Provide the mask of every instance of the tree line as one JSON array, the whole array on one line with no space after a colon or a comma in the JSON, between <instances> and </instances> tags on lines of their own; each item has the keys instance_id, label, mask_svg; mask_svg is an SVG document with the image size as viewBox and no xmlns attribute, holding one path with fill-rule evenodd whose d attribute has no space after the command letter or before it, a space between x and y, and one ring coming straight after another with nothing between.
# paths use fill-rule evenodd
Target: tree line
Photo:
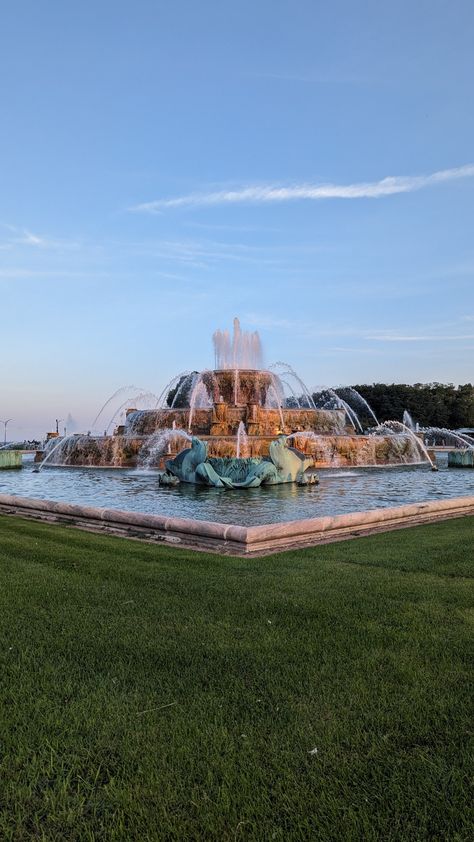
<instances>
[{"instance_id":1,"label":"tree line","mask_svg":"<svg viewBox=\"0 0 474 842\"><path fill-rule=\"evenodd\" d=\"M474 426L474 386L470 383L457 386L435 382L426 384L418 383L413 385L376 383L371 385L363 384L353 386L370 405L380 421L387 420L402 420L404 410L408 410L414 421L423 426L435 426L455 429Z\"/></svg>"}]
</instances>

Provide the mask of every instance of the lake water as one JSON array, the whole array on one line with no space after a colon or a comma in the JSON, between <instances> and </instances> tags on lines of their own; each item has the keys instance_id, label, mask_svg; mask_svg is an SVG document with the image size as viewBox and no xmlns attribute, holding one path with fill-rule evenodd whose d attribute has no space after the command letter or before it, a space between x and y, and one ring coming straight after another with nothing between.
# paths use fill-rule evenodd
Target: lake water
<instances>
[{"instance_id":1,"label":"lake water","mask_svg":"<svg viewBox=\"0 0 474 842\"><path fill-rule=\"evenodd\" d=\"M0 471L0 493L155 514L246 525L252 525L332 515L422 501L474 495L474 469L447 469L447 460L444 454L438 461L439 471L435 472L423 466L380 469L358 469L320 470L320 485L301 487L292 484L230 491L183 484L176 487L160 487L157 472L146 473L131 469L47 468L34 474L32 459L25 459L23 470Z\"/></svg>"}]
</instances>

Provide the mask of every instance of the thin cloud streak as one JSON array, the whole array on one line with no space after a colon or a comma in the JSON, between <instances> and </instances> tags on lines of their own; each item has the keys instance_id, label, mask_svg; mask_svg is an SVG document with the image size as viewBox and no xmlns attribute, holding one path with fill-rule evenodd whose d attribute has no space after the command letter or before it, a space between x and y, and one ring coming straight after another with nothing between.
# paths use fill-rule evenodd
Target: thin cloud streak
<instances>
[{"instance_id":1,"label":"thin cloud streak","mask_svg":"<svg viewBox=\"0 0 474 842\"><path fill-rule=\"evenodd\" d=\"M174 208L212 206L227 204L250 204L279 203L288 201L305 200L379 198L402 193L409 193L428 187L456 180L474 177L474 164L468 164L460 167L438 171L427 175L413 176L390 176L375 182L365 182L346 185L324 184L307 184L288 186L265 185L259 186L247 186L234 190L229 190L206 193L197 193L169 199L160 199L131 207L128 211L143 213L159 213L164 210Z\"/></svg>"},{"instance_id":2,"label":"thin cloud streak","mask_svg":"<svg viewBox=\"0 0 474 842\"><path fill-rule=\"evenodd\" d=\"M63 250L79 248L79 244L73 241L50 239L32 232L30 230L4 223L0 223L0 226L15 235L0 245L1 249L10 249L19 246L29 246L40 249Z\"/></svg>"}]
</instances>

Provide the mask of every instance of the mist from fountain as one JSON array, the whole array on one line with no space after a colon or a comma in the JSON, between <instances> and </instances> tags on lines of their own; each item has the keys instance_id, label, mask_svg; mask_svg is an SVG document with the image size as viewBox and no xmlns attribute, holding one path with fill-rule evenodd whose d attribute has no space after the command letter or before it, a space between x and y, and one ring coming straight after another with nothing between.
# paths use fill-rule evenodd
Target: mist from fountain
<instances>
[{"instance_id":1,"label":"mist from fountain","mask_svg":"<svg viewBox=\"0 0 474 842\"><path fill-rule=\"evenodd\" d=\"M239 320L235 318L233 324L233 334L231 339L228 331L217 330L213 335L213 339L215 362L215 369L219 370L234 369L243 369L258 370L263 368L263 358L261 342L258 332L248 332L242 331Z\"/></svg>"}]
</instances>

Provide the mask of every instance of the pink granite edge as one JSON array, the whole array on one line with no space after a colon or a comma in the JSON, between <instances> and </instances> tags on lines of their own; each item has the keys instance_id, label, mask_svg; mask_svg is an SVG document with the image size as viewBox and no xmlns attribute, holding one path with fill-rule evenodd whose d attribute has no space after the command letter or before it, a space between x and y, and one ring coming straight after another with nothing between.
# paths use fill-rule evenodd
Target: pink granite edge
<instances>
[{"instance_id":1,"label":"pink granite edge","mask_svg":"<svg viewBox=\"0 0 474 842\"><path fill-rule=\"evenodd\" d=\"M246 542L247 528L242 526L209 521L180 518L96 507L92 507L56 501L19 497L12 495L0 495L0 506L12 506L19 510L23 509L33 511L38 511L71 517L84 518L105 523L113 523L140 528L154 529L169 532L176 532L242 543Z\"/></svg>"},{"instance_id":2,"label":"pink granite edge","mask_svg":"<svg viewBox=\"0 0 474 842\"><path fill-rule=\"evenodd\" d=\"M275 524L269 524L247 527L247 544L259 543L263 541L281 538L288 538L315 533L329 533L333 531L344 529L354 529L386 522L396 521L425 513L441 513L466 509L474 511L474 496L431 501L423 501L396 507L391 507L353 512L345 514L298 520Z\"/></svg>"},{"instance_id":3,"label":"pink granite edge","mask_svg":"<svg viewBox=\"0 0 474 842\"><path fill-rule=\"evenodd\" d=\"M354 530L373 525L395 522L425 514L460 513L474 513L474 496L451 498L446 500L426 501L395 507L382 508L345 514L248 527L232 524L171 517L95 507L9 495L0 495L0 506L11 506L18 510L22 509L88 519L113 524L185 534L242 544L248 547L272 540L297 538L314 534L325 535L342 530Z\"/></svg>"}]
</instances>

